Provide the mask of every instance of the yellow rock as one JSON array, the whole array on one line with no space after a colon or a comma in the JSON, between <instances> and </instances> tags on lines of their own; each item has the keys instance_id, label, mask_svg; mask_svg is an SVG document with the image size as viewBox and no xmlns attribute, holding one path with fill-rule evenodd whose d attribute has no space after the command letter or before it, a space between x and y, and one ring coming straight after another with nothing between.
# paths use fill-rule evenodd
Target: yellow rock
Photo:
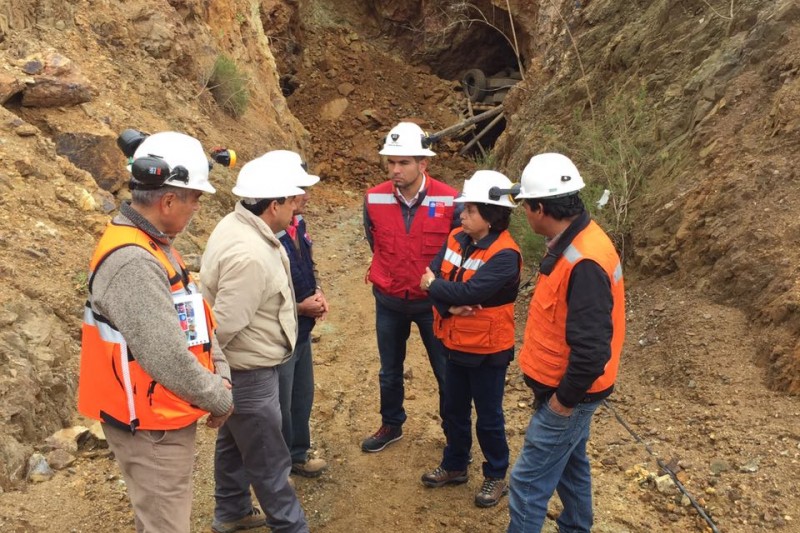
<instances>
[{"instance_id":1,"label":"yellow rock","mask_svg":"<svg viewBox=\"0 0 800 533\"><path fill-rule=\"evenodd\" d=\"M83 211L93 211L97 209L97 204L91 193L84 189L79 189L78 207Z\"/></svg>"}]
</instances>

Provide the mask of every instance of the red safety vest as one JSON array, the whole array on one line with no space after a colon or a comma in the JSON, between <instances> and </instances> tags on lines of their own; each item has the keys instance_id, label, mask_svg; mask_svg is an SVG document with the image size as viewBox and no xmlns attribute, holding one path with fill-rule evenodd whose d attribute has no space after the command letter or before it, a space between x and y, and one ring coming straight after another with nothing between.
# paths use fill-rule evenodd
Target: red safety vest
<instances>
[{"instance_id":1,"label":"red safety vest","mask_svg":"<svg viewBox=\"0 0 800 533\"><path fill-rule=\"evenodd\" d=\"M567 370L570 348L566 340L567 292L572 269L581 261L588 259L594 261L601 266L610 279L613 304L612 317L613 332L611 342L611 357L607 364L603 375L596 379L587 392L591 393L604 391L612 386L616 379L625 333L624 283L620 258L606 233L592 220L588 226L577 235L558 260L550 275L539 274L529 310L523 344L519 357L519 364L525 374L536 381L550 387L557 387Z\"/></svg>"},{"instance_id":2,"label":"red safety vest","mask_svg":"<svg viewBox=\"0 0 800 533\"><path fill-rule=\"evenodd\" d=\"M419 288L419 281L422 274L443 245L451 228L454 210L454 199L457 194L455 189L426 175L427 192L417 210L408 232L403 213L391 181L387 181L367 191L366 208L372 226L373 256L368 278L380 292L390 296L413 300L425 299L428 295Z\"/></svg>"},{"instance_id":3,"label":"red safety vest","mask_svg":"<svg viewBox=\"0 0 800 533\"><path fill-rule=\"evenodd\" d=\"M448 349L474 354L494 354L514 347L515 340L514 299L508 303L493 307L483 307L475 312L474 316L450 316L443 319L434 306L434 332ZM454 237L463 230L457 228L450 233L446 251L441 267L442 280L454 280L461 273L460 280L466 283L476 273L478 269L500 251L510 249L520 253L519 247L507 230L500 233L497 239L486 249L477 249L468 257L464 259L460 243Z\"/></svg>"},{"instance_id":4,"label":"red safety vest","mask_svg":"<svg viewBox=\"0 0 800 533\"><path fill-rule=\"evenodd\" d=\"M185 428L207 413L178 397L157 382L143 370L129 352L124 338L108 319L95 313L87 301L84 313L78 399L78 410L85 416L119 426L128 426L133 434L137 429L150 430L167 430ZM113 224L108 226L95 251L90 263L89 289L98 266L114 251L125 246L138 246L152 254L167 269L172 295L187 294L186 287L195 293L197 289L177 251L173 248L171 252L178 261L189 281L185 287L181 273L177 272L162 249L146 233L135 227ZM210 343L187 348L209 372L214 372ZM211 332L215 325L210 306L203 300L206 322ZM176 311L175 320L180 321Z\"/></svg>"}]
</instances>

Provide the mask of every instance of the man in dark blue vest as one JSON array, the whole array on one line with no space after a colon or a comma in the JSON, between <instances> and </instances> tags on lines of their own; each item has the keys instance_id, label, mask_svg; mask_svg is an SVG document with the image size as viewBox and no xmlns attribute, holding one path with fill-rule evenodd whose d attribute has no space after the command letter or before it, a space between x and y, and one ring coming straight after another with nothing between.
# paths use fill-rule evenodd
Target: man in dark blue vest
<instances>
[{"instance_id":1,"label":"man in dark blue vest","mask_svg":"<svg viewBox=\"0 0 800 533\"><path fill-rule=\"evenodd\" d=\"M319 177L307 174L304 163L298 154L287 150L280 150L288 160L296 162L303 174L298 185L306 191L305 195L297 197L293 220L287 229L276 234L286 250L289 259L298 315L298 338L293 357L279 368L279 396L282 418L282 432L292 459L292 473L306 477L319 477L328 465L322 458L309 457L310 439L309 421L313 402L314 388L311 340L311 332L317 320L323 320L328 313L328 303L317 281L317 275L312 256L312 242L306 229L306 223L302 216L308 200L307 188L319 181Z\"/></svg>"}]
</instances>

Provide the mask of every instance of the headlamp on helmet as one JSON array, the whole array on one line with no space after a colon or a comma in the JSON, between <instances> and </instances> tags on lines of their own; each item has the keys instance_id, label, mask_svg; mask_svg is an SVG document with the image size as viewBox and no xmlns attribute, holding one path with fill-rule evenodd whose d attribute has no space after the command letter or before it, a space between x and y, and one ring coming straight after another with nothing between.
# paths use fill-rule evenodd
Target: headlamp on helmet
<instances>
[{"instance_id":1,"label":"headlamp on helmet","mask_svg":"<svg viewBox=\"0 0 800 533\"><path fill-rule=\"evenodd\" d=\"M131 173L129 184L130 190L153 190L168 186L197 190L213 194L215 190L208 179L211 164L198 140L186 134L171 131L155 133L151 135L134 129L127 129L118 136L117 145L128 159L128 168ZM235 163L235 154L231 150L219 149L217 154L212 154L213 158L224 164L230 165Z\"/></svg>"},{"instance_id":2,"label":"headlamp on helmet","mask_svg":"<svg viewBox=\"0 0 800 533\"><path fill-rule=\"evenodd\" d=\"M233 168L236 164L237 160L237 156L234 150L223 147L215 147L210 151L211 159L209 169L213 165L212 161L215 162L227 168Z\"/></svg>"},{"instance_id":3,"label":"headlamp on helmet","mask_svg":"<svg viewBox=\"0 0 800 533\"><path fill-rule=\"evenodd\" d=\"M136 150L149 135L148 133L133 129L127 129L120 133L117 139L117 144L121 151L122 151L126 158L132 158Z\"/></svg>"},{"instance_id":4,"label":"headlamp on helmet","mask_svg":"<svg viewBox=\"0 0 800 533\"><path fill-rule=\"evenodd\" d=\"M516 198L520 193L521 187L519 183L515 183L509 188L503 188L495 186L489 189L488 194L490 200L499 200L506 195L513 204L517 204Z\"/></svg>"},{"instance_id":5,"label":"headlamp on helmet","mask_svg":"<svg viewBox=\"0 0 800 533\"><path fill-rule=\"evenodd\" d=\"M518 192L519 186L512 183L508 177L499 172L491 170L478 170L469 178L465 180L461 195L454 200L460 203L475 203L493 205L510 208L515 208L514 195Z\"/></svg>"}]
</instances>

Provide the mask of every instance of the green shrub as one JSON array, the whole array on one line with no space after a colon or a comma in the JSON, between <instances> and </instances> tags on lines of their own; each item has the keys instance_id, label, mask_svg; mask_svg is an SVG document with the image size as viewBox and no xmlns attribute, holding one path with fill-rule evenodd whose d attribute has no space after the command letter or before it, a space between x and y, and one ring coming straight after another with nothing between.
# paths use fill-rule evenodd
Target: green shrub
<instances>
[{"instance_id":1,"label":"green shrub","mask_svg":"<svg viewBox=\"0 0 800 533\"><path fill-rule=\"evenodd\" d=\"M238 117L244 114L249 103L249 78L241 72L234 61L225 55L219 55L216 60L207 84L208 88L219 106L227 113L234 117Z\"/></svg>"},{"instance_id":2,"label":"green shrub","mask_svg":"<svg viewBox=\"0 0 800 533\"><path fill-rule=\"evenodd\" d=\"M565 154L574 161L586 182L586 188L580 193L588 211L609 233L624 259L626 241L630 235L632 224L631 209L646 185L646 179L656 155L648 152L648 148L652 146L652 131L651 122L653 115L645 90L640 87L620 91L609 95L596 107L594 117L585 116L581 109L575 111L569 127L560 131L546 124L539 125L537 129L542 145L540 152L553 151ZM596 205L605 188L611 191L611 196L606 206L600 210Z\"/></svg>"},{"instance_id":3,"label":"green shrub","mask_svg":"<svg viewBox=\"0 0 800 533\"><path fill-rule=\"evenodd\" d=\"M476 170L497 170L496 165L497 164L496 155L493 151L489 150L483 154L476 154L472 156L473 161L475 162Z\"/></svg>"},{"instance_id":4,"label":"green shrub","mask_svg":"<svg viewBox=\"0 0 800 533\"><path fill-rule=\"evenodd\" d=\"M81 295L85 295L88 290L88 272L84 270L79 270L73 274L72 280L75 291Z\"/></svg>"},{"instance_id":5,"label":"green shrub","mask_svg":"<svg viewBox=\"0 0 800 533\"><path fill-rule=\"evenodd\" d=\"M528 223L524 207L521 203L512 213L509 230L515 240L520 247L522 254L525 267L530 268L537 268L546 251L545 246L544 237L534 233Z\"/></svg>"}]
</instances>

